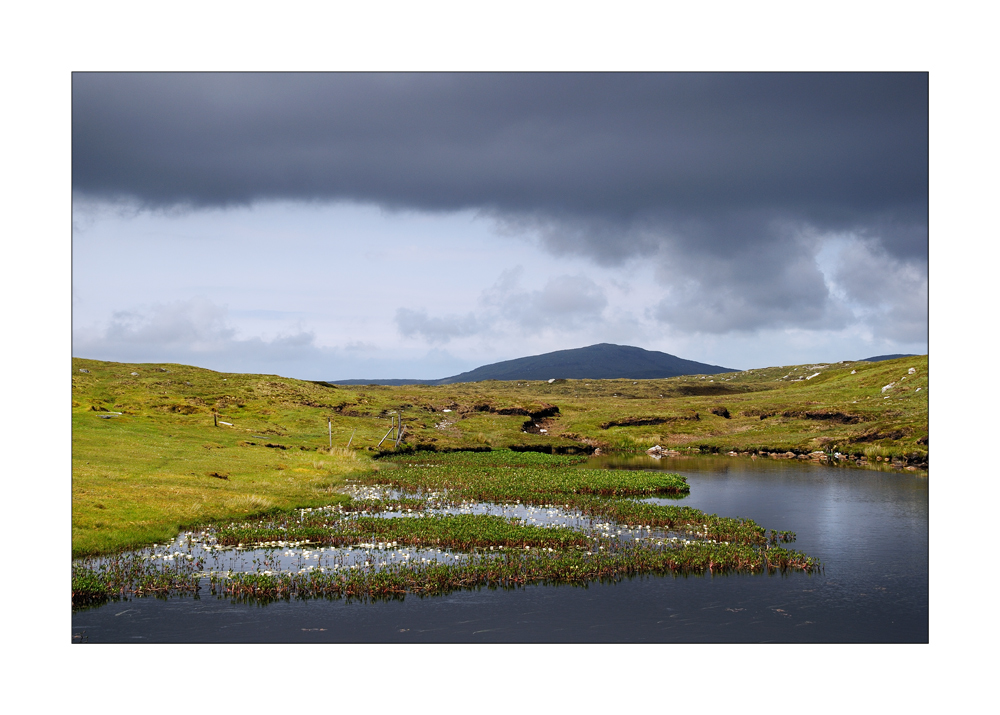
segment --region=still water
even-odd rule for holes
[[[825,569],[819,574],[652,576],[587,586],[534,586],[513,590],[478,590],[424,598],[408,595],[403,601],[368,603],[333,600],[297,600],[260,605],[237,604],[211,595],[133,598],[72,614],[73,642],[773,642],[928,642],[928,479],[910,474],[830,467],[809,463],[718,457],[593,461],[608,468],[660,468],[685,474],[692,490],[688,497],[668,503],[688,505],[710,513],[751,518],[766,528],[795,531],[798,540],[790,546],[822,560]]]

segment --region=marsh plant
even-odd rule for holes
[[[618,472],[578,468],[578,458],[506,451],[399,456],[391,468],[352,476],[345,501],[320,507],[278,510],[253,518],[221,522],[183,533],[171,543],[115,555],[80,559],[73,564],[73,601],[75,608],[131,596],[189,593],[261,601],[297,597],[399,598],[407,594],[428,595],[470,588],[516,588],[531,584],[584,584],[642,575],[756,573],[783,571],[815,572],[821,564],[805,554],[779,545],[795,540],[790,532],[770,531],[748,519],[722,517],[684,506],[654,504],[641,498],[682,494],[690,490],[683,476],[661,472]]]

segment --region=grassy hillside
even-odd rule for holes
[[[543,451],[642,450],[653,445],[697,451],[838,452],[871,459],[890,457],[898,464],[927,464],[927,356],[917,356],[876,363],[861,362],[772,368],[711,376],[691,376],[654,380],[576,380],[468,383],[436,386],[334,386],[267,375],[228,374],[173,364],[126,364],[73,359],[73,553],[95,553],[167,539],[184,525],[246,516],[271,509],[326,504],[339,498],[333,491],[347,474],[376,468],[371,460],[394,412],[401,414],[405,433],[399,450],[494,449],[508,447]],[[328,420],[332,422],[334,451],[328,449]],[[381,451],[392,451],[389,439]]]

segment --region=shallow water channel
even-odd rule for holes
[[[73,642],[876,642],[926,642],[928,638],[928,479],[914,475],[789,462],[723,457],[618,460],[597,458],[586,466],[665,469],[686,475],[692,491],[684,500],[665,500],[725,516],[747,517],[770,529],[795,531],[798,538],[791,546],[823,561],[822,572],[752,575],[646,576],[586,586],[533,586],[508,590],[482,589],[428,597],[408,595],[402,601],[370,602],[319,599],[280,601],[264,605],[240,603],[202,591],[199,595],[130,598],[72,614]],[[420,560],[455,561],[464,557],[448,550],[404,548],[376,541],[347,548],[305,546],[281,541],[266,549],[218,549],[210,532],[192,532],[145,552],[149,558],[202,560],[202,573],[254,570],[288,571],[329,570]],[[555,506],[467,504],[433,510],[437,513],[487,513],[522,518],[529,524],[583,527],[623,539],[685,538],[681,535],[602,524]]]

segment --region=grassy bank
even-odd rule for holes
[[[105,420],[75,408],[73,418],[73,557],[108,552],[169,540],[186,526],[263,513],[276,509],[334,503],[345,498],[333,492],[345,475],[371,468],[371,459],[346,450],[325,451],[272,448],[248,445],[234,432],[208,429],[192,422],[190,417],[123,416]]]

